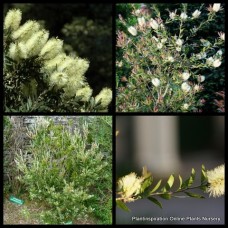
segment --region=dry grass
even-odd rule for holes
[[[44,208],[36,203],[28,202],[22,205],[18,205],[9,201],[8,199],[5,199],[4,204],[3,210],[4,212],[3,217],[3,221],[4,225],[7,224],[40,224],[40,222],[38,218],[38,216],[40,213]]]
[[[10,224],[8,225],[21,224],[42,224],[39,218],[40,213],[45,210],[45,206],[40,203],[29,201],[25,201],[24,205],[19,205],[11,202],[7,199],[10,197],[6,197],[4,201],[3,210],[3,224],[5,225]],[[74,220],[73,224],[97,224],[97,220],[95,218],[91,217],[87,219]]]

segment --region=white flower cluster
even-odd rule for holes
[[[10,58],[18,62],[24,59],[27,59],[33,57],[37,57],[43,61],[43,66],[42,71],[50,75],[49,80],[50,85],[58,88],[62,88],[65,92],[65,97],[82,96],[81,101],[87,102],[92,95],[93,91],[88,84],[84,75],[87,70],[88,70],[89,64],[88,60],[76,57],[67,56],[63,50],[63,41],[57,38],[49,38],[49,32],[41,28],[40,24],[38,22],[30,20],[20,26],[21,18],[21,11],[17,9],[13,9],[8,12],[5,18],[4,25],[4,29],[10,32],[13,42],[9,46],[8,54]],[[104,88],[95,98],[95,102],[101,101],[101,105],[104,110],[106,110],[112,99],[112,91],[108,88]],[[134,30],[132,27],[131,31],[134,35]]]

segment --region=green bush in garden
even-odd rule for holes
[[[29,20],[20,26],[22,15],[20,9],[10,9],[7,14],[4,21],[4,56],[3,75],[4,89],[5,93],[4,106],[5,111],[17,112],[26,111],[49,111],[72,112],[97,111],[107,112],[110,103],[112,99],[112,91],[108,88],[103,88],[95,98],[93,96],[93,91],[86,81],[85,74],[89,67],[89,61],[76,56],[67,56],[63,50],[63,41],[57,38],[49,38],[49,32],[42,27],[37,21]]]
[[[117,100],[117,111],[127,112],[128,111],[135,112],[139,111],[148,112],[198,112],[202,111],[206,101],[209,101],[210,109],[204,109],[206,111],[216,111],[216,107],[210,107],[218,91],[224,90],[224,77],[223,62],[225,33],[220,30],[215,30],[214,34],[208,34],[208,29],[214,22],[218,22],[223,9],[220,3],[207,6],[204,4],[190,4],[175,4],[172,9],[164,8],[164,4],[119,4],[117,8],[123,11],[123,16],[117,12],[117,60],[116,64]],[[224,22],[221,26],[217,28],[224,29]],[[130,10],[131,14],[126,14],[127,10]],[[216,82],[217,86],[213,85],[212,81]],[[163,9],[158,6],[163,5]]]
[[[62,224],[68,221],[74,221],[80,219],[85,219],[89,216],[94,215],[94,211],[98,206],[110,209],[110,217],[111,215],[111,207],[102,204],[109,202],[112,196],[111,187],[112,189],[112,182],[111,157],[106,158],[100,149],[100,145],[96,142],[95,138],[91,137],[88,124],[84,123],[81,129],[76,129],[72,134],[61,125],[55,125],[51,122],[43,121],[43,124],[37,124],[28,134],[31,139],[31,144],[25,152],[18,153],[16,157],[16,163],[18,168],[22,174],[18,178],[24,185],[28,193],[31,200],[39,200],[45,203],[47,207],[47,211],[42,212],[41,217],[44,223],[51,224]],[[110,223],[111,219],[103,216],[103,221]]]

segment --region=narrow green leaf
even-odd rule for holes
[[[140,192],[142,193],[146,193],[143,195],[145,196],[149,195],[150,191],[149,189],[152,183],[152,177],[150,177],[145,180],[143,182],[141,186]]]
[[[182,178],[179,174],[179,183],[180,181],[179,189],[181,189],[182,184],[183,180],[182,182]]]
[[[171,199],[171,194],[170,193],[166,193],[158,196],[160,196],[160,197],[167,200]]]
[[[188,192],[184,192],[185,194],[191,197],[195,198],[204,199],[205,197],[194,193]]]
[[[154,192],[160,187],[162,180],[159,180],[159,181],[156,185],[150,192],[150,194]]]
[[[192,170],[191,175],[194,182],[195,179],[195,171],[193,167]]]
[[[162,209],[162,205],[156,198],[152,197],[148,197],[148,199],[157,205]]]
[[[145,179],[151,177],[152,177],[151,173],[147,171],[147,167],[144,166],[143,169],[142,173],[142,177]]]
[[[124,204],[121,200],[116,200],[116,203],[119,208],[125,211],[129,212],[131,210],[126,206],[125,202]]]
[[[192,168],[191,176],[186,180],[182,183],[181,188],[182,189],[184,189],[191,186],[193,184],[195,177],[195,170]]]
[[[206,173],[205,168],[204,164],[203,166],[202,164],[201,175],[201,184],[202,184],[207,181]]]
[[[171,175],[168,180],[166,186],[167,191],[168,190],[173,186],[174,181],[174,177],[175,176]]]

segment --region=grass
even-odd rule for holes
[[[4,225],[25,224],[42,224],[41,220],[40,220],[39,216],[42,212],[46,210],[45,205],[41,203],[32,201],[25,200],[25,204],[21,205],[16,204],[9,201],[9,197],[5,197],[4,201],[3,210],[3,223]],[[77,220],[73,221],[73,224],[97,224],[98,222],[96,218],[90,217],[88,219],[84,220]]]

